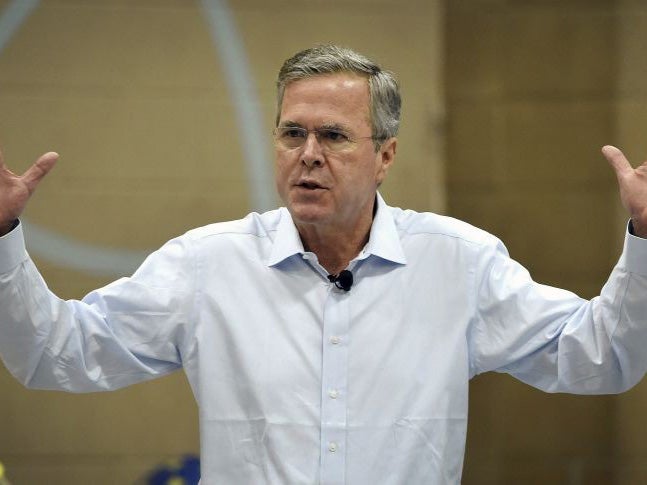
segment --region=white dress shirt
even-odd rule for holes
[[[87,295],[82,301],[62,301],[49,292],[26,252],[20,225],[0,240],[0,354],[11,373],[29,387],[83,392],[118,388],[184,368],[200,409],[202,484],[459,484],[466,438],[468,382],[473,375],[492,370],[505,372],[548,392],[607,393],[623,391],[642,379],[647,363],[647,242],[627,234],[624,253],[599,297],[586,302],[570,292],[536,284],[496,238],[469,225],[447,217],[388,207],[378,194],[378,208],[367,245],[348,266],[355,279],[350,292],[335,287],[313,253],[306,252],[286,208],[192,230],[153,253],[134,274]]]

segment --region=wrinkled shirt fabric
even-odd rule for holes
[[[647,250],[647,242],[627,233],[623,254],[599,296],[588,302],[569,292],[535,283],[494,236],[452,218],[386,206],[380,195],[368,243],[348,267],[355,279],[348,293],[335,287],[313,253],[305,251],[289,212],[284,208],[192,230],[151,254],[131,278],[123,278],[89,294],[81,301],[63,301],[49,291],[25,250],[21,225],[0,239],[0,354],[10,372],[28,387],[83,392],[115,389],[184,368],[200,409],[202,484],[460,484],[466,435],[469,378],[486,371],[507,372],[526,383],[549,392],[614,393],[628,389],[642,378],[647,366]]]

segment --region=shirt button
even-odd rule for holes
[[[330,442],[328,445],[328,449],[331,453],[335,453],[336,452],[338,447],[336,443],[334,442]]]
[[[329,340],[331,344],[336,345],[340,343],[341,342],[341,338],[337,336],[331,336]]]
[[[336,389],[331,389],[333,390],[329,390],[328,394],[330,398],[335,399],[338,397],[339,393]]]

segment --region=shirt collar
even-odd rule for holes
[[[376,194],[377,210],[372,224],[368,243],[364,249],[365,253],[374,255],[386,260],[403,265],[407,263],[392,213],[379,192]]]
[[[392,214],[379,192],[376,194],[377,210],[371,228],[369,240],[362,252],[366,256],[373,255],[398,264],[406,264],[406,260]],[[288,210],[284,206],[280,210],[280,218],[277,228],[271,252],[267,262],[267,266],[273,266],[296,254],[303,254],[305,251],[297,229]]]
[[[304,248],[297,229],[287,208],[283,207],[280,210],[280,219],[277,228],[270,255],[267,262],[267,266],[273,266],[294,255],[304,253]]]

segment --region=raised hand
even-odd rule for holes
[[[602,152],[614,170],[618,180],[622,204],[626,208],[630,215],[635,235],[643,238],[647,238],[647,161],[634,169],[624,155],[621,150],[613,146],[607,145],[602,148]]]
[[[5,164],[3,158],[1,150],[0,152],[0,236],[9,232],[14,222],[21,214],[25,208],[29,199],[44,176],[52,169],[59,157],[57,153],[53,152],[46,153],[36,160],[32,166],[28,168],[23,175],[17,175],[10,171]]]

